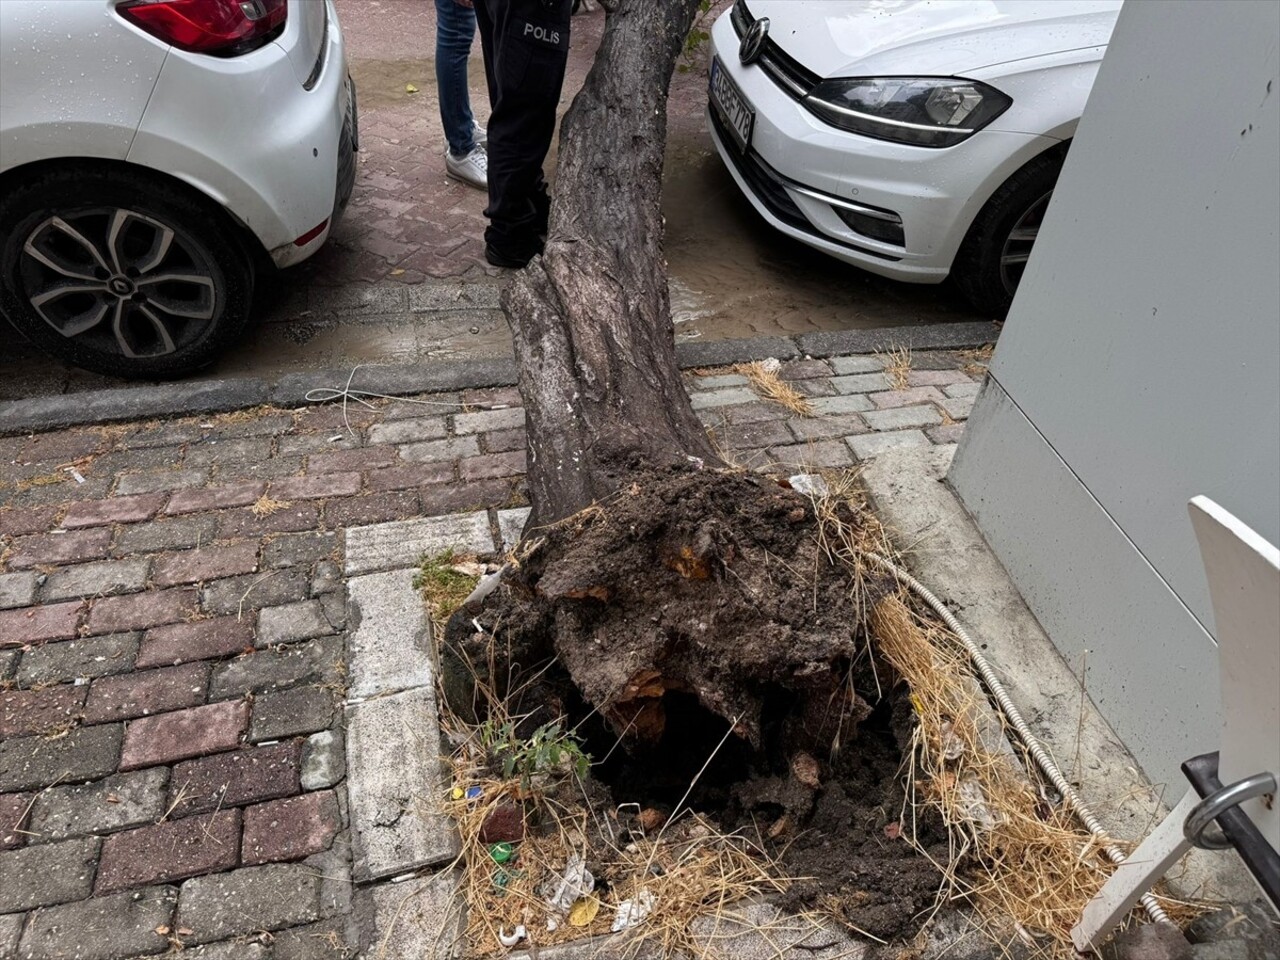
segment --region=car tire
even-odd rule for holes
[[[962,293],[978,311],[1002,319],[1008,311],[1044,214],[1060,173],[1066,154],[1065,149],[1054,149],[1034,158],[1012,175],[988,200],[971,226],[953,264],[951,275]]]
[[[241,336],[250,318],[254,281],[253,266],[236,227],[219,207],[181,184],[119,166],[90,168],[59,166],[7,190],[0,203],[0,305],[14,326],[33,343],[70,364],[114,377],[155,380],[180,376],[204,367]]]

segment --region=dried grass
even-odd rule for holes
[[[1069,934],[1084,907],[1114,870],[1101,848],[1108,842],[1091,834],[1063,803],[1048,803],[1035,781],[1006,745],[1005,731],[993,722],[962,645],[928,614],[913,610],[905,596],[891,595],[876,602],[869,621],[879,652],[911,687],[911,701],[919,720],[909,755],[909,792],[901,820],[905,836],[914,841],[916,825],[925,810],[934,810],[946,825],[951,841],[949,863],[938,864],[945,878],[944,898],[968,898],[976,904],[991,938],[1000,944],[1016,937],[1045,957],[1075,957]],[[1162,896],[1161,903],[1176,922],[1187,922],[1200,910]]]
[[[782,380],[779,375],[779,364],[775,361],[755,361],[736,365],[732,368],[734,372],[747,378],[752,388],[763,397],[782,406],[793,414],[804,417],[814,416],[812,406],[808,399],[787,382]]]
[[[884,364],[884,371],[892,390],[904,390],[909,386],[908,376],[911,371],[911,352],[910,347],[896,347],[885,353],[878,353]]]
[[[960,356],[966,361],[961,370],[971,376],[980,377],[986,374],[995,348],[995,344],[986,344],[978,348],[958,351]]]
[[[260,498],[251,505],[250,509],[254,516],[261,518],[268,516],[288,506],[288,502],[274,499],[264,493]]]

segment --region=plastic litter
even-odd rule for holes
[[[600,901],[592,896],[575,902],[569,912],[569,924],[574,927],[584,927],[589,925],[598,915],[600,908]]]
[[[513,844],[504,842],[491,845],[489,849],[490,858],[497,863],[505,863],[511,860],[515,853],[515,848]]]
[[[498,940],[503,946],[508,948],[516,946],[520,941],[527,938],[527,931],[524,925],[522,924],[516,926],[512,934],[508,935],[505,931],[505,926],[499,928],[498,935]]]
[[[465,798],[470,801],[474,801],[480,798],[483,792],[481,787],[477,786],[473,786],[466,789],[465,794]]]
[[[651,913],[656,904],[656,897],[646,889],[642,889],[635,898],[625,900],[619,905],[611,926],[611,932],[618,932],[622,930],[639,924]]]
[[[825,496],[829,494],[829,489],[825,481],[821,476],[813,474],[798,474],[787,478],[792,489],[801,494],[813,496]]]
[[[560,877],[543,887],[543,893],[549,913],[546,929],[553,931],[558,928],[560,921],[578,899],[587,897],[595,889],[595,880],[581,856],[575,854],[570,857]]]

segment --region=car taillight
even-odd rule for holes
[[[158,39],[184,50],[218,56],[235,56],[263,46],[277,35],[287,18],[287,0],[125,0],[115,8],[124,18]]]

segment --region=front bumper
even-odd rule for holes
[[[914,282],[935,283],[945,279],[968,227],[991,194],[1024,163],[1056,142],[1050,138],[986,130],[951,148],[931,149],[870,139],[829,126],[810,112],[758,65],[741,65],[737,55],[739,39],[726,12],[712,28],[712,54],[755,112],[751,140],[745,152],[736,145],[713,108],[708,110],[708,123],[713,141],[740,188],[763,217],[777,229],[836,258],[881,275]],[[854,230],[837,211],[852,205],[893,213],[901,220],[903,243],[887,243]]]

